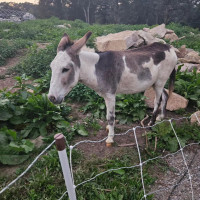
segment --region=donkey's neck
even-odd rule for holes
[[[97,64],[99,60],[99,56],[98,54],[93,52],[81,51],[79,55],[81,65],[80,66],[80,74],[79,81],[84,84],[91,88],[92,89],[98,92],[98,87],[97,80],[95,72],[95,68],[96,62]]]

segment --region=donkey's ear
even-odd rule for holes
[[[75,42],[75,43],[71,48],[72,51],[78,54],[81,49],[86,43],[90,36],[91,36],[92,32],[91,33],[90,31],[86,33],[82,38]]]
[[[63,51],[67,49],[66,48],[73,45],[73,43],[70,39],[68,35],[65,33],[64,34],[61,40],[58,45],[57,50],[57,54],[59,51]]]

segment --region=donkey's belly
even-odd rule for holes
[[[132,94],[144,91],[150,87],[154,84],[157,78],[157,73],[153,73],[155,74],[149,79],[143,80],[139,80],[137,76],[138,75],[130,75],[130,74],[127,76],[122,76],[121,80],[117,88],[117,94]]]
[[[150,87],[154,84],[154,81],[144,81],[143,83],[134,81],[134,85],[133,83],[125,84],[127,83],[123,84],[120,84],[117,90],[117,94],[132,94],[142,92],[149,88]]]

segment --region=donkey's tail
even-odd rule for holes
[[[174,89],[175,80],[176,74],[176,69],[174,68],[170,76],[169,83],[169,97],[170,97]]]

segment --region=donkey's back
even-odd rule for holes
[[[153,44],[136,49],[124,51],[111,51],[99,53],[99,60],[95,67],[96,74],[99,87],[100,91],[104,93],[121,93],[128,94],[140,92],[145,90],[155,84],[158,85],[164,85],[175,67],[177,60],[176,55],[174,51],[169,45],[158,43],[153,43]]]

